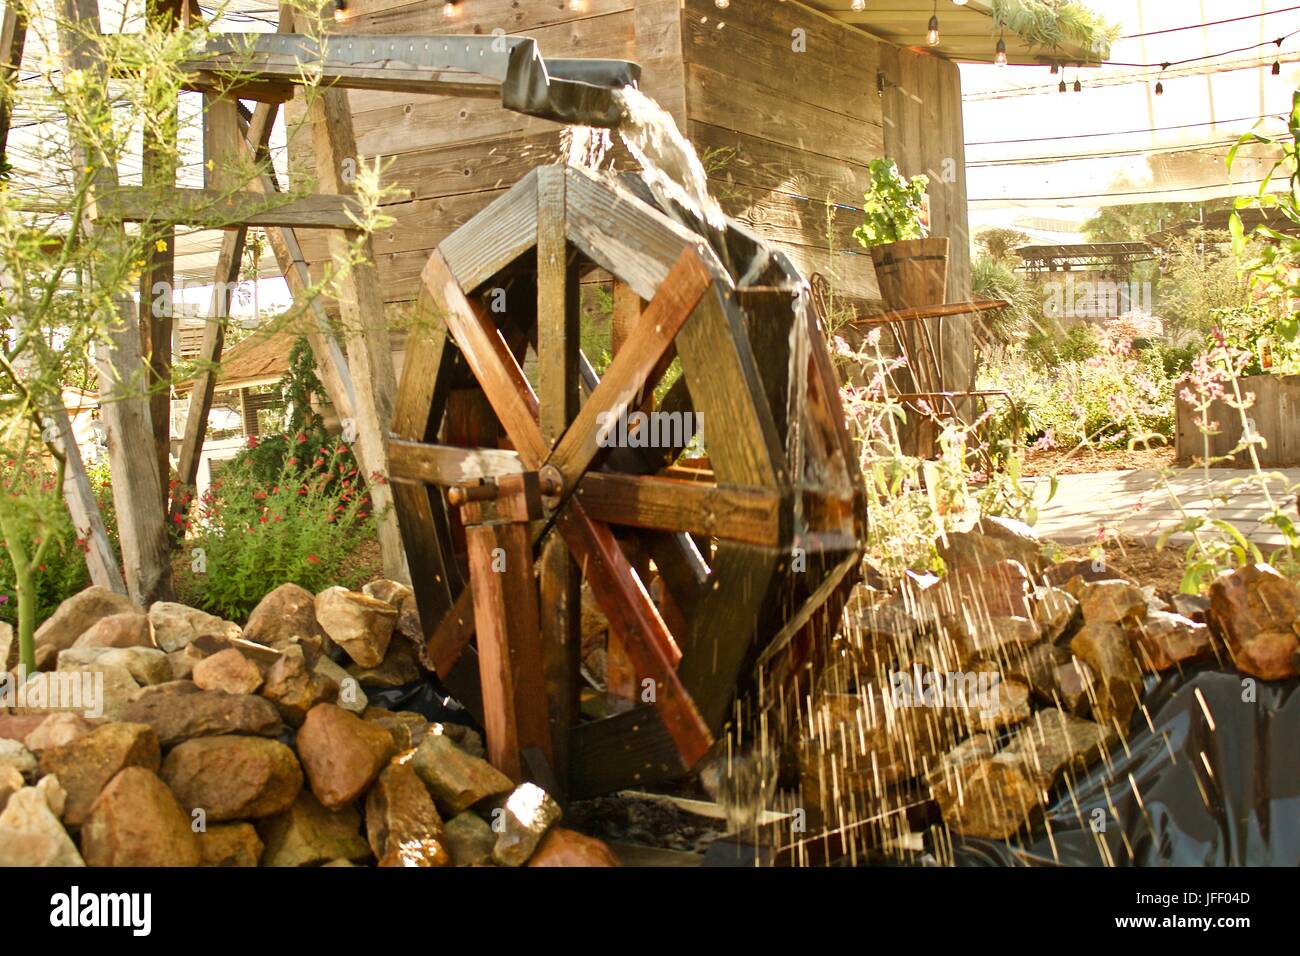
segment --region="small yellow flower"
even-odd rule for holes
[[[157,239],[155,245],[156,250],[161,253],[166,252],[168,247],[166,240],[162,239]]]

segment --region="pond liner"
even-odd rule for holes
[[[1142,699],[1151,716],[1151,727],[1138,711],[1126,747],[1121,746],[1075,781],[1072,795],[1063,785],[1056,791],[1058,798],[1027,840],[1016,845],[984,839],[965,839],[954,847],[954,861],[961,866],[1300,866],[1300,680],[1269,682],[1221,671],[1210,665],[1150,679]]]

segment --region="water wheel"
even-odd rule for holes
[[[788,263],[733,223],[713,247],[658,208],[637,180],[616,181],[579,168],[539,167],[444,241],[428,262],[395,408],[390,457],[396,504],[427,644],[424,658],[454,696],[482,718],[493,762],[577,796],[678,776],[696,764],[717,738],[758,659],[785,646],[854,574],[865,516],[829,356],[803,282]],[[579,717],[579,581],[585,581],[633,671],[638,695],[631,709],[591,721]],[[620,295],[624,337],[608,368],[598,377],[580,349],[580,283],[594,275],[613,280]],[[502,559],[516,546],[528,565],[526,574],[475,578],[471,543],[486,532]],[[534,509],[482,514],[482,500],[510,490],[515,502],[528,483],[545,498]],[[675,357],[681,373],[652,408],[663,426],[644,443],[635,428]],[[686,452],[692,429],[673,427],[689,413],[703,440]],[[721,260],[745,263],[741,287]],[[620,415],[635,427],[613,430]]]

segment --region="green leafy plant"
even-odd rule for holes
[[[284,582],[294,582],[313,592],[330,585],[358,586],[368,574],[352,562],[358,540],[372,534],[375,520],[369,495],[359,480],[356,463],[346,445],[339,443],[321,452],[306,475],[291,458],[285,460],[273,483],[258,480],[252,460],[233,461],[199,503],[196,515],[188,522],[188,550],[192,558],[184,583],[195,604],[230,619],[243,619],[266,594]]]
[[[1033,46],[1054,50],[1067,45],[1085,49],[1089,54],[1089,63],[1109,59],[1111,47],[1119,35],[1120,26],[1111,24],[1087,7],[1072,0],[992,0],[992,18],[996,34],[1003,28],[1021,37]]]
[[[895,161],[890,157],[871,160],[869,165],[872,177],[871,188],[865,195],[863,212],[865,221],[855,229],[853,235],[864,248],[923,237],[924,232],[922,224],[923,202],[929,179],[923,175],[914,176],[909,180],[901,174]]]

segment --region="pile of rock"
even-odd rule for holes
[[[517,786],[485,760],[482,740],[474,729],[371,705],[365,689],[397,687],[420,679],[419,625],[409,587],[377,580],[358,593],[333,587],[315,596],[294,584],[282,585],[259,604],[243,627],[183,605],[160,603],[143,613],[126,598],[93,587],[67,600],[36,633],[39,674],[29,676],[21,706],[0,711],[0,865],[181,866],[287,866],[377,863],[382,866],[500,865],[519,866],[618,865],[605,844],[557,825],[562,812],[552,797],[531,783]],[[103,693],[69,708],[65,691],[89,674]],[[0,659],[13,664],[12,634],[0,634]]]
[[[797,753],[803,800],[832,825],[843,825],[920,794],[935,801],[949,830],[966,835],[1006,840],[1036,822],[1058,784],[1092,763],[1126,735],[1140,705],[1145,677],[1206,658],[1262,680],[1295,677],[1300,663],[1300,588],[1267,565],[1252,565],[1217,578],[1207,597],[1157,593],[1088,560],[1053,563],[1031,530],[1020,522],[988,517],[971,529],[935,543],[945,565],[944,576],[912,575],[894,590],[862,584],[853,597],[837,660],[819,683]]]

